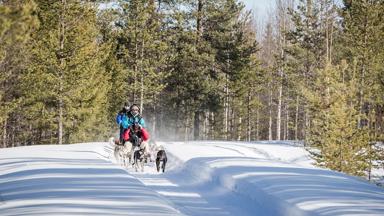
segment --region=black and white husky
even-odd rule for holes
[[[133,164],[135,168],[136,173],[140,168],[141,172],[145,171],[144,170],[144,164],[146,157],[145,159],[145,154],[143,149],[139,149],[135,151],[133,157],[134,155],[134,164]]]
[[[160,170],[160,166],[161,164],[161,169],[163,173],[165,170],[166,165],[167,161],[167,157],[166,153],[164,149],[162,149],[157,152],[156,162],[156,166],[158,173]]]

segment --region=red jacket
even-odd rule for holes
[[[149,138],[149,134],[146,130],[145,128],[140,128],[142,129],[138,132],[138,136],[144,141],[147,141]],[[124,131],[123,136],[124,141],[129,141],[130,137],[130,132],[131,128],[128,128],[128,129]]]

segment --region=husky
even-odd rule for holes
[[[119,141],[119,140],[112,137],[109,140],[110,145],[114,146],[114,154],[116,161],[120,163],[121,159],[122,161],[121,152],[122,146]]]
[[[131,163],[132,151],[132,145],[130,142],[126,142],[123,144],[120,143],[119,139],[114,139],[112,136],[109,141],[114,144],[115,148],[114,149],[114,155],[116,159],[117,162],[125,166],[126,167]]]
[[[146,160],[144,151],[143,149],[139,149],[134,152],[134,162],[133,164],[135,168],[136,173],[140,167],[141,172],[145,171],[144,170],[144,164],[145,160]]]
[[[128,167],[131,163],[132,159],[132,155],[133,149],[132,143],[128,142],[124,142],[124,144],[120,151],[122,156],[123,161],[123,165],[126,167]]]
[[[162,172],[165,172],[165,169],[167,161],[167,157],[166,153],[164,149],[162,149],[157,152],[156,163],[157,172],[161,171],[160,170],[160,164],[161,164],[161,168]],[[160,163],[162,162],[162,164]]]

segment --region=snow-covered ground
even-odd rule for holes
[[[384,215],[384,189],[376,186],[358,178],[327,170],[314,167],[305,150],[301,147],[290,142],[257,142],[253,143],[237,142],[201,141],[203,142],[156,142],[165,147],[168,157],[168,162],[165,173],[157,173],[153,163],[146,164],[144,172],[135,172],[133,168],[124,168],[114,159],[113,147],[108,143],[89,143],[69,145],[47,145],[23,147],[8,149],[0,149],[0,215],[156,215],[224,216],[222,215],[261,216],[347,215]]]

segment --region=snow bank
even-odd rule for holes
[[[327,170],[314,167],[306,151],[298,144],[287,142],[257,142],[253,143],[207,141],[203,142],[160,142],[166,149],[169,160],[165,174],[156,172],[153,164],[147,165],[144,173],[134,172],[130,169],[126,170],[115,164],[112,146],[107,143],[98,143],[67,145],[52,145],[23,147],[10,149],[0,149],[0,215],[155,215],[224,216],[232,215],[251,216],[255,215],[266,216],[326,216],[349,215],[384,215],[384,190],[358,178]]]
[[[309,159],[300,147],[283,144],[258,144],[226,142],[192,142],[190,143],[169,143],[167,149],[173,154],[178,155],[187,160],[185,165],[179,172],[178,176],[189,175],[190,184],[204,184],[213,186],[219,185],[228,189],[241,196],[249,198],[250,204],[258,206],[263,215],[278,216],[337,215],[384,215],[384,190],[378,187],[358,178],[319,168],[310,165]]]
[[[0,212],[1,216],[10,215],[152,215],[180,215],[182,214],[157,193],[146,187],[138,180],[124,170],[106,160],[110,155],[111,149],[104,143],[96,143],[92,144],[30,146],[0,150]]]

